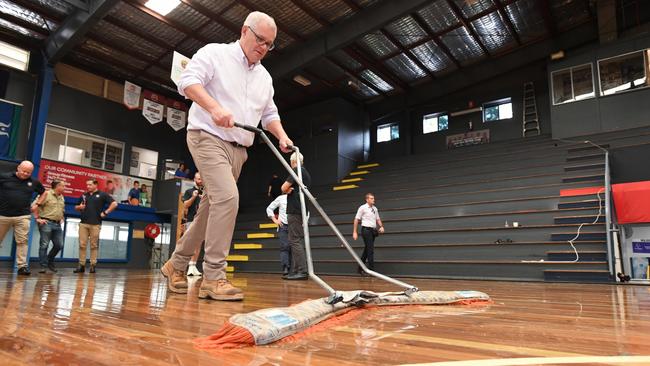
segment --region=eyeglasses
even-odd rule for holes
[[[267,47],[268,51],[274,50],[275,46],[274,42],[267,41],[256,33],[252,27],[248,26],[248,27],[254,35],[256,39],[257,44],[261,46],[264,45]]]

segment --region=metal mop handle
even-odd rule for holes
[[[309,276],[322,287],[328,291],[330,295],[328,303],[332,304],[341,300],[341,296],[337,294],[335,290],[316,275],[313,270],[313,264],[311,254],[310,242],[304,197],[306,195],[313,205],[354,259],[365,272],[373,276],[404,288],[406,294],[417,292],[418,288],[407,283],[392,278],[367,268],[341,233],[303,183],[300,163],[299,158],[297,169],[299,177],[296,174],[265,133],[260,129],[246,124],[235,123],[235,126],[260,135],[271,150],[300,187],[299,195],[301,204],[307,261]],[[292,145],[291,149],[298,152],[300,150],[296,147]]]

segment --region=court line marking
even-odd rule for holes
[[[380,336],[388,334],[389,338],[423,342],[453,346],[485,350],[488,351],[500,351],[529,356],[548,357],[586,357],[589,355],[567,352],[563,352],[541,349],[481,342],[438,337],[426,336],[403,333],[386,332],[377,330],[375,335]],[[341,331],[351,333],[360,333],[359,329],[344,326],[332,328],[336,331]]]
[[[517,366],[530,365],[559,364],[646,364],[650,363],[650,356],[582,356],[580,357],[562,357],[540,358],[541,357],[527,358],[495,359],[483,360],[455,361],[436,362],[432,363],[410,364],[406,364],[401,366]]]

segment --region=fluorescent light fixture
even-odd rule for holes
[[[299,84],[306,87],[307,86],[311,85],[311,81],[301,75],[295,75],[292,80]]]
[[[29,63],[30,53],[29,51],[20,48],[4,42],[0,41],[0,63],[23,71],[27,71]]]
[[[550,56],[551,60],[557,60],[561,59],[565,57],[565,54],[563,50],[560,50],[560,51],[553,53]]]
[[[145,6],[163,16],[165,16],[173,10],[180,4],[181,0],[150,0],[145,3]]]

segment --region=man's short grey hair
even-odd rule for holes
[[[304,162],[304,158],[302,154],[298,152],[294,152],[290,157],[290,161],[291,163],[295,163],[298,158],[300,159],[300,164],[302,165]]]
[[[264,21],[268,23],[275,29],[277,29],[276,23],[272,17],[265,13],[257,11],[253,11],[247,16],[244,22],[245,26],[256,28],[259,23]]]

